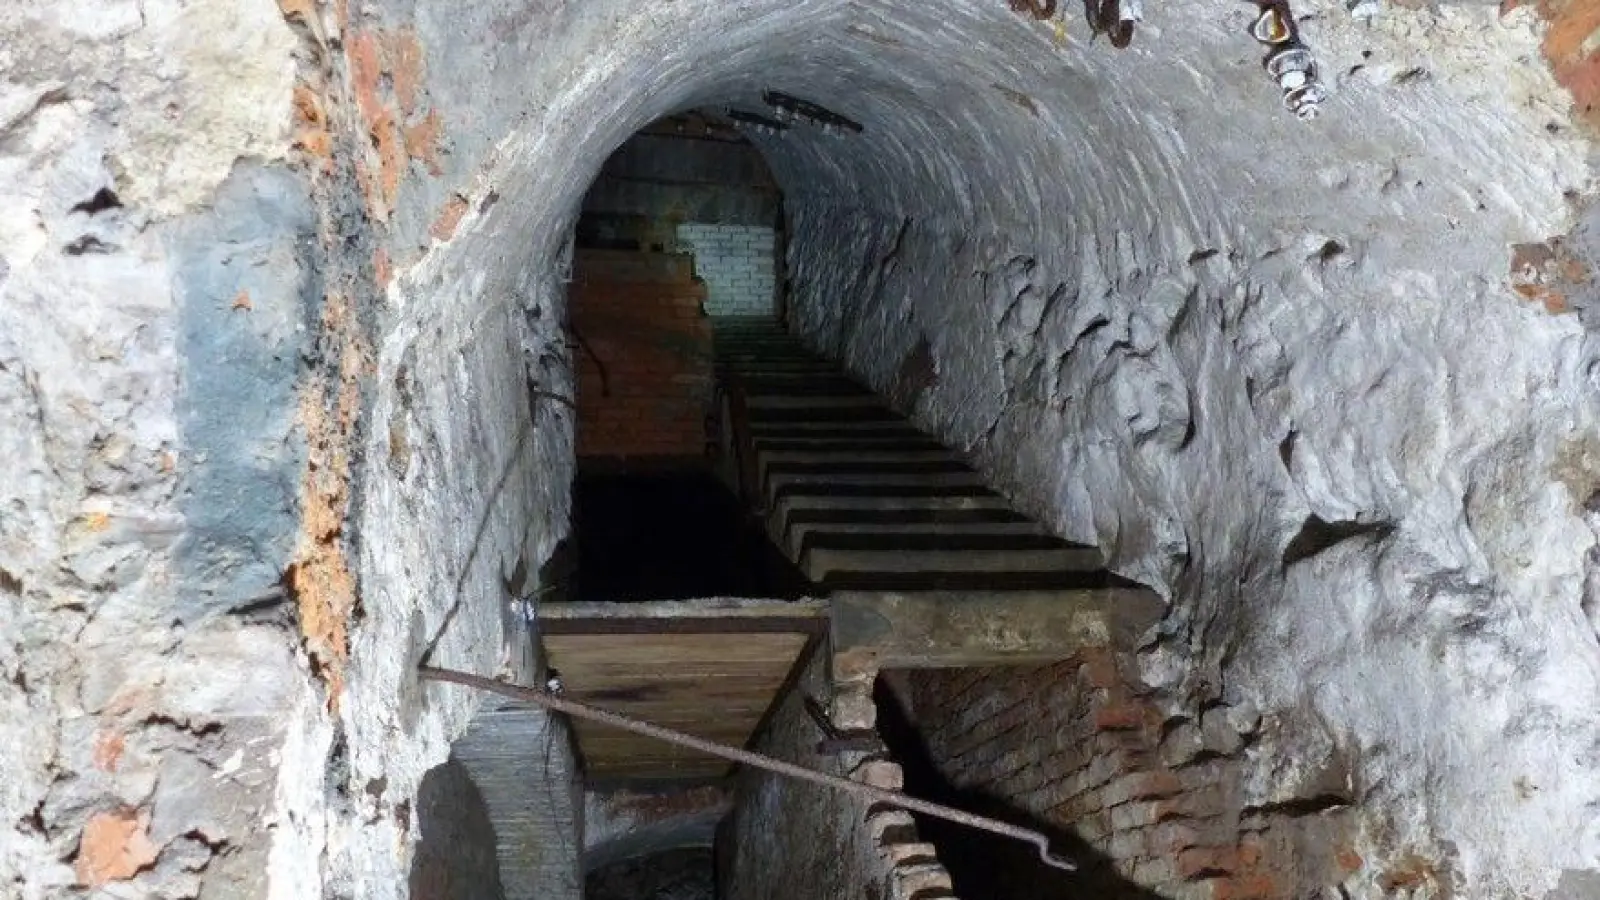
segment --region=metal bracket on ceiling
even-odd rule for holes
[[[778,91],[766,90],[763,94],[763,101],[772,107],[778,120],[785,123],[803,123],[820,129],[824,134],[832,136],[848,132],[858,134],[863,131],[863,126],[859,123],[813,102]]]

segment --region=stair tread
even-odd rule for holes
[[[829,407],[823,406],[779,407],[751,407],[748,414],[751,424],[808,422],[812,423],[867,422],[904,423],[903,419],[881,404],[864,406]]]
[[[793,482],[780,485],[770,494],[774,503],[793,496],[812,497],[878,497],[911,498],[946,497],[950,498],[993,497],[1002,505],[1005,501],[981,483],[943,484],[914,483],[906,484],[871,481],[864,483],[819,483]]]
[[[967,550],[915,550],[886,547],[879,549],[812,547],[803,552],[798,562],[803,572],[814,581],[820,580],[832,571],[903,573],[951,572],[994,572],[1008,573],[1062,571],[1099,571],[1103,567],[1100,555],[1096,549],[1071,547]]]
[[[966,593],[1068,591],[1118,586],[1097,548],[1063,541],[991,489],[962,454],[921,431],[832,361],[814,352],[776,320],[754,318],[714,324],[715,366],[723,378],[736,378],[743,395],[754,461],[768,504],[768,531],[811,581],[825,591],[915,592],[934,591]]]
[[[1007,506],[954,508],[891,506],[836,506],[832,507],[804,507],[790,510],[786,517],[786,528],[808,525],[861,526],[1006,525],[1026,525],[1042,529],[1039,524]]]
[[[1000,593],[1014,591],[1073,591],[1124,586],[1124,581],[1102,569],[1091,571],[1064,571],[1008,573],[980,572],[922,572],[914,573],[856,572],[839,572],[830,574],[816,584],[826,593],[843,591],[912,593],[924,592]]]

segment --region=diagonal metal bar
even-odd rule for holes
[[[1074,862],[1050,853],[1048,837],[1040,832],[838,776],[818,771],[749,751],[724,745],[585,704],[547,691],[526,687],[467,673],[428,666],[419,666],[418,673],[422,679],[457,684],[536,704],[545,708],[698,751],[727,760],[826,787],[1034,845],[1043,864],[1070,872],[1076,869]]]

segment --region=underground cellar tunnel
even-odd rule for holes
[[[235,0],[180,4],[22,6],[0,26],[6,73],[0,106],[0,398],[8,473],[0,482],[0,896],[278,897],[580,896],[589,868],[710,852],[720,897],[952,896],[961,878],[909,815],[749,771],[725,771],[462,687],[417,680],[419,662],[540,686],[552,664],[573,696],[610,690],[613,705],[667,703],[775,755],[884,785],[916,781],[872,702],[879,672],[908,672],[909,728],[938,779],[1021,820],[1039,821],[1120,890],[1166,897],[1593,897],[1600,882],[1600,667],[1594,311],[1595,5],[1579,0],[1506,3],[1296,2],[1287,13],[1231,0],[1149,2],[1131,33],[1074,5],[979,2],[373,3]],[[779,189],[772,317],[732,368],[802,383],[803,402],[749,407],[747,451],[722,485],[810,584],[800,595],[672,598],[611,612],[556,593],[574,517],[585,351],[571,346],[579,236],[624,247],[580,217],[605,160],[651,123],[696,112],[734,122]],[[960,552],[963,571],[872,556],[884,496],[907,561]],[[855,442],[849,466],[818,460],[804,441]],[[1038,571],[1027,579],[978,578],[1022,558]],[[698,773],[663,785],[650,768]]]

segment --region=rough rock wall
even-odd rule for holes
[[[1085,123],[1047,152],[1024,133],[958,122],[957,130],[1031,165],[1031,174],[993,178],[971,192],[975,227],[900,196],[865,214],[843,198],[792,199],[796,321],[802,333],[975,457],[1022,504],[1072,538],[1102,545],[1120,569],[1170,596],[1174,613],[1145,657],[1148,679],[1186,698],[1171,712],[1189,714],[1213,700],[1258,707],[1280,723],[1256,750],[1248,802],[1267,805],[1295,795],[1335,759],[1351,758],[1363,867],[1346,888],[1359,897],[1381,893],[1384,872],[1415,859],[1430,889],[1474,895],[1543,894],[1597,866],[1600,718],[1591,700],[1600,684],[1594,517],[1597,344],[1575,315],[1553,315],[1535,291],[1511,291],[1512,245],[1564,233],[1588,178],[1582,144],[1535,59],[1538,45],[1519,16],[1448,6],[1431,15],[1394,10],[1368,34],[1325,17],[1314,36],[1340,77],[1341,99],[1297,140],[1241,107],[1229,74],[1179,65],[1199,90],[1146,93],[1138,57],[1089,98],[1030,90],[1041,123],[1071,114]],[[1206,116],[1242,124],[1232,133],[1200,127],[1190,98],[1206,97]],[[933,384],[897,391],[918,358],[931,362]],[[791,185],[810,164],[773,152],[778,175]],[[858,184],[887,181],[876,158],[863,154]],[[1279,150],[1240,158],[1239,132]],[[1489,88],[1477,77],[1489,58],[1505,77]],[[1203,29],[1195,45],[1227,57]]]
[[[260,827],[273,823],[279,749],[298,709],[314,702],[279,582],[295,548],[299,484],[308,448],[298,428],[297,372],[322,293],[315,258],[318,217],[307,180],[286,168],[297,40],[270,2],[8,5],[0,31],[0,458],[0,875],[0,896],[65,898],[101,888],[140,897],[259,896],[265,891],[268,847]]]
[[[240,2],[14,5],[2,27],[0,109],[0,403],[8,471],[0,480],[0,669],[0,894],[27,898],[99,893],[139,897],[404,896],[416,830],[415,791],[477,705],[466,691],[414,688],[408,669],[430,647],[436,662],[527,677],[516,598],[564,525],[564,473],[533,458],[570,459],[570,430],[528,405],[523,309],[490,323],[471,353],[455,352],[492,307],[457,308],[451,321],[417,310],[440,351],[410,365],[404,342],[417,336],[377,292],[395,273],[384,222],[407,222],[394,192],[431,172],[430,115],[416,110],[419,45],[399,35],[377,51],[337,8]],[[383,121],[390,104],[405,113],[406,174],[389,144],[373,142],[367,116]],[[448,232],[433,210],[404,240]]]

